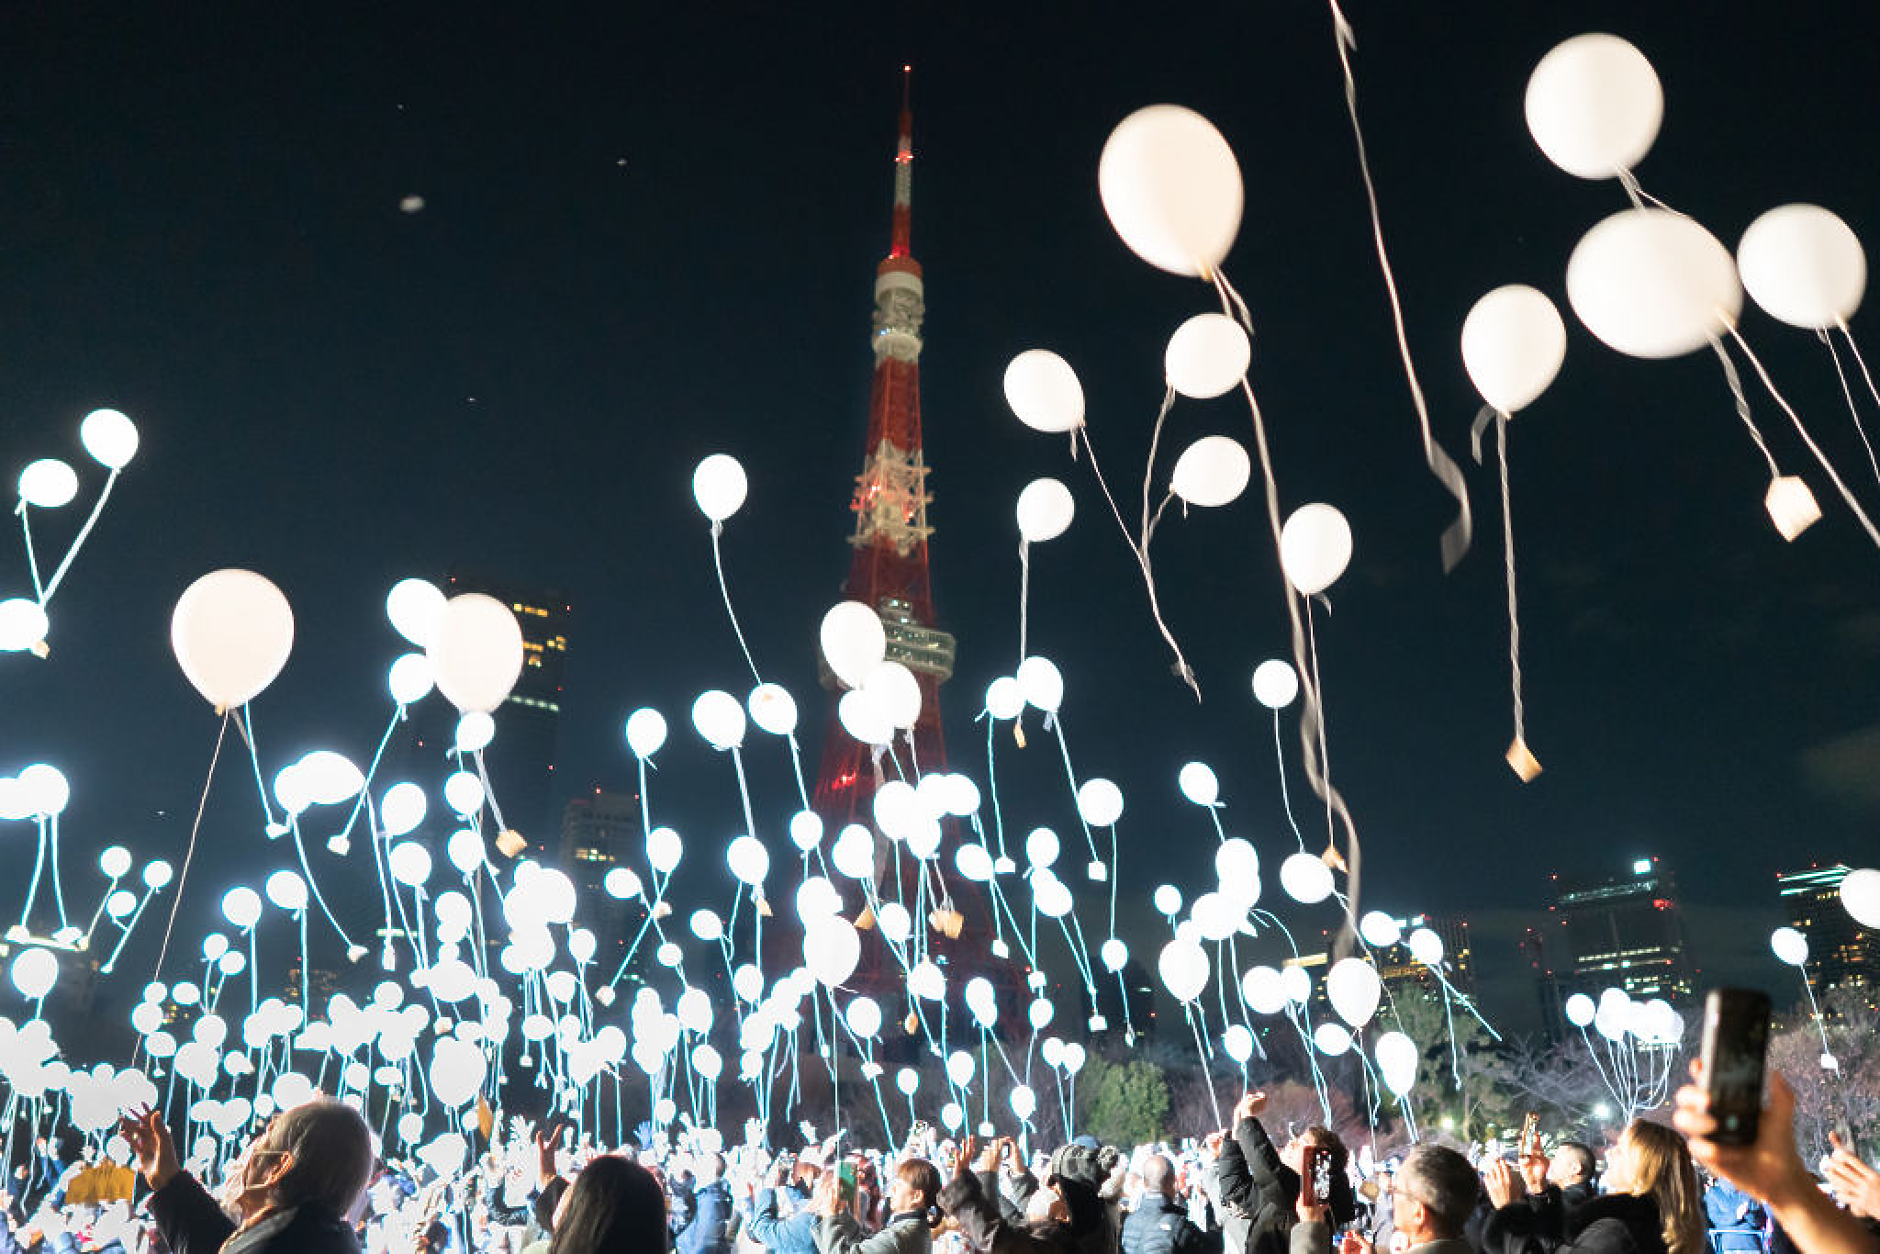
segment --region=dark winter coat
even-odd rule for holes
[[[1213,1254],[1222,1248],[1219,1234],[1205,1234],[1188,1219],[1185,1209],[1173,1200],[1159,1195],[1144,1198],[1140,1207],[1125,1220],[1121,1234],[1121,1254]]]
[[[1246,1170],[1249,1188],[1241,1207],[1251,1215],[1245,1254],[1288,1254],[1288,1235],[1296,1220],[1296,1206],[1301,1186],[1299,1174],[1282,1162],[1278,1153],[1257,1117],[1241,1120],[1234,1129],[1234,1141]],[[1335,1226],[1342,1227],[1356,1217],[1356,1203],[1346,1171],[1333,1171],[1330,1207]]]
[[[313,1201],[271,1215],[240,1231],[198,1181],[189,1172],[180,1172],[148,1197],[148,1208],[162,1237],[172,1254],[357,1254],[361,1249],[352,1229],[334,1210]]]
[[[938,1201],[942,1210],[959,1224],[970,1247],[981,1254],[1107,1254],[1108,1236],[1102,1217],[1101,1205],[1091,1190],[1087,1206],[1067,1196],[1073,1215],[1072,1223],[1045,1222],[1030,1224],[1014,1220],[997,1197],[997,1181],[966,1174],[955,1176],[940,1192]]]
[[[1567,1209],[1557,1191],[1551,1190],[1497,1208],[1486,1226],[1483,1239],[1484,1254],[1667,1254],[1657,1205],[1651,1197],[1620,1193],[1596,1197],[1581,1206]]]
[[[931,1247],[931,1232],[924,1216],[915,1213],[893,1215],[881,1230],[871,1235],[864,1235],[857,1220],[847,1213],[823,1217],[816,1243],[820,1254],[929,1254]]]

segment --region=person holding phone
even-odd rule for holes
[[[890,1217],[880,1231],[866,1236],[852,1209],[853,1198],[844,1199],[842,1186],[834,1177],[826,1178],[818,1192],[816,1209],[821,1217],[816,1243],[820,1254],[928,1254],[939,1213],[935,1204],[940,1190],[940,1174],[933,1164],[921,1158],[906,1158],[895,1169],[888,1193]]]
[[[1258,1091],[1244,1095],[1235,1106],[1233,1139],[1246,1170],[1248,1187],[1241,1204],[1252,1214],[1244,1254],[1288,1254],[1288,1235],[1295,1222],[1307,1150],[1320,1150],[1327,1156],[1322,1166],[1329,1188],[1325,1203],[1332,1224],[1343,1227],[1356,1217],[1356,1201],[1348,1175],[1348,1151],[1336,1134],[1326,1128],[1314,1126],[1289,1139],[1283,1148],[1275,1147],[1258,1117],[1267,1107],[1266,1093]]]
[[[1682,1137],[1661,1125],[1638,1120],[1627,1127],[1607,1155],[1606,1181],[1610,1192],[1570,1210],[1563,1205],[1559,1193],[1545,1187],[1550,1164],[1535,1134],[1523,1147],[1519,1168],[1499,1158],[1486,1166],[1482,1178],[1495,1209],[1483,1233],[1484,1254],[1707,1254],[1709,1248],[1695,1167]]]

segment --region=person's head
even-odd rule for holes
[[[1414,1246],[1438,1239],[1460,1237],[1466,1222],[1473,1211],[1481,1188],[1476,1172],[1464,1156],[1446,1147],[1423,1143],[1409,1151],[1393,1176],[1392,1223]]]
[[[666,1196],[655,1178],[640,1165],[615,1156],[604,1155],[596,1158],[579,1172],[568,1191],[566,1205],[556,1217],[548,1254],[600,1254],[604,1251],[666,1248]]]
[[[234,1182],[234,1205],[245,1224],[265,1212],[284,1210],[305,1204],[319,1204],[342,1216],[351,1211],[371,1176],[375,1161],[370,1132],[360,1113],[341,1101],[322,1097],[277,1114],[244,1152]]]
[[[1328,1128],[1312,1126],[1290,1140],[1280,1152],[1281,1162],[1296,1173],[1303,1173],[1305,1151],[1310,1147],[1322,1148],[1332,1151],[1336,1169],[1343,1170],[1346,1150],[1340,1138]]]
[[[1144,1160],[1141,1168],[1142,1186],[1145,1195],[1159,1195],[1169,1198],[1174,1196],[1176,1181],[1176,1171],[1173,1162],[1163,1154],[1152,1154]]]
[[[1707,1247],[1706,1224],[1694,1165],[1683,1137],[1669,1127],[1636,1119],[1620,1136],[1607,1155],[1606,1181],[1613,1191],[1651,1197],[1657,1205],[1663,1237],[1670,1254],[1698,1254]]]
[[[941,1187],[940,1173],[931,1162],[920,1158],[909,1158],[902,1161],[896,1169],[889,1190],[889,1207],[892,1214],[918,1213],[924,1217],[929,1216]]]
[[[1595,1158],[1591,1148],[1576,1141],[1564,1141],[1559,1143],[1551,1160],[1547,1176],[1548,1182],[1562,1188],[1590,1182],[1594,1176]]]

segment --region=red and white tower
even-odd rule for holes
[[[922,270],[910,251],[912,144],[904,69],[904,94],[895,164],[891,248],[877,268],[872,342],[875,364],[863,463],[850,506],[856,518],[845,597],[874,607],[885,626],[888,659],[902,663],[916,676],[922,695],[922,711],[913,732],[913,761],[899,764],[908,776],[946,769],[938,689],[952,673],[955,651],[954,637],[936,627],[929,572],[928,468],[923,456],[918,365],[924,309]],[[852,738],[833,715],[833,704],[813,803],[832,833],[850,822],[870,823],[878,770],[871,749]]]

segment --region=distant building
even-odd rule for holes
[[[561,593],[546,589],[532,589],[453,571],[444,587],[448,596],[482,592],[504,603],[515,613],[524,639],[524,666],[513,691],[494,715],[496,734],[486,756],[493,796],[507,825],[525,837],[534,853],[545,854],[550,850],[549,833],[555,830],[555,768],[571,605]]]
[[[1557,902],[1550,910],[1562,932],[1570,965],[1561,978],[1566,992],[1583,992],[1596,997],[1605,987],[1618,987],[1635,999],[1662,998],[1675,1004],[1689,1005],[1694,997],[1695,975],[1681,914],[1674,875],[1651,857],[1634,861],[1628,874],[1576,879],[1556,874]]]
[[[1567,1037],[1568,1025],[1564,1010],[1565,993],[1545,947],[1545,931],[1541,928],[1527,927],[1516,949],[1536,994],[1543,1037],[1549,1044],[1556,1044]]]
[[[1371,946],[1370,953],[1381,982],[1393,993],[1416,988],[1439,994],[1439,983],[1429,967],[1414,955],[1409,945],[1413,933],[1427,928],[1443,942],[1442,976],[1451,988],[1473,998],[1475,994],[1475,975],[1469,926],[1465,918],[1445,916],[1417,915],[1395,919],[1401,939],[1390,946]],[[1323,991],[1323,978],[1330,965],[1333,931],[1321,932],[1322,950],[1288,959],[1281,965],[1305,967],[1314,976],[1314,1008],[1330,1010]]]
[[[579,895],[582,923],[594,932],[597,943],[595,963],[609,974],[619,964],[629,940],[629,920],[642,914],[639,902],[616,899],[604,890],[607,872],[630,863],[630,852],[638,846],[643,836],[638,797],[629,794],[611,793],[596,789],[592,794],[570,798],[562,814],[557,865],[574,881]]]
[[[1815,866],[1777,874],[1777,886],[1789,925],[1804,933],[1810,943],[1808,971],[1818,993],[1843,988],[1880,988],[1880,934],[1858,925],[1840,901],[1839,887],[1851,868],[1839,863],[1827,867]]]

